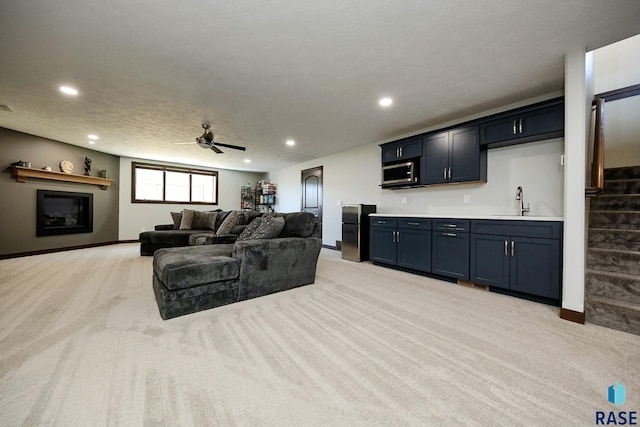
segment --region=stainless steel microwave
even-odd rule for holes
[[[382,185],[408,183],[418,183],[419,175],[417,165],[415,161],[408,161],[406,162],[383,166],[382,171]]]

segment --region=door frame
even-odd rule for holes
[[[323,166],[317,166],[315,167],[306,169],[301,171],[301,178],[300,209],[302,211],[304,207],[304,177],[305,173],[308,173],[314,171],[319,171],[319,178],[320,184],[322,188],[322,197],[323,195]],[[319,201],[319,206],[318,221],[322,226],[323,218],[323,197]]]

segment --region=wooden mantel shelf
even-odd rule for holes
[[[101,189],[105,190],[112,184],[112,180],[104,178],[66,173],[29,168],[17,166],[12,166],[12,172],[17,182],[26,182],[27,178],[33,178],[51,180],[70,182],[93,185],[98,185]]]

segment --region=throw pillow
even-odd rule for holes
[[[252,238],[251,236],[253,232],[257,229],[260,224],[262,220],[262,218],[258,217],[249,223],[241,233],[236,240],[237,241],[251,240]]]
[[[196,230],[214,230],[217,213],[215,212],[207,212],[195,211],[193,219],[191,226],[191,229]]]
[[[182,219],[182,212],[170,212],[172,218],[173,224],[173,228],[175,229],[179,229]]]
[[[233,229],[239,224],[240,220],[240,211],[231,211],[226,217],[217,230],[216,234],[219,235],[230,234]]]
[[[278,237],[283,229],[285,224],[285,219],[281,216],[275,216],[269,215],[262,217],[256,230],[252,232],[251,236],[251,240],[258,239],[269,239]]]
[[[191,226],[195,212],[194,210],[184,209],[183,212],[181,223],[179,229],[182,230],[187,230],[191,229]]]
[[[216,222],[215,226],[214,231],[217,231],[221,225],[230,213],[230,211],[219,211],[217,214]]]

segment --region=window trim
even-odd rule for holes
[[[176,204],[181,205],[185,204],[192,205],[218,205],[219,187],[219,176],[218,171],[164,165],[136,162],[131,162],[131,203],[154,204]],[[215,178],[215,202],[171,201],[166,201],[166,175],[164,172],[177,172],[189,174],[189,200],[192,196],[192,174],[214,176]],[[163,196],[163,200],[138,200],[135,193],[136,185],[136,171],[138,168],[143,169],[158,170],[163,172]]]

